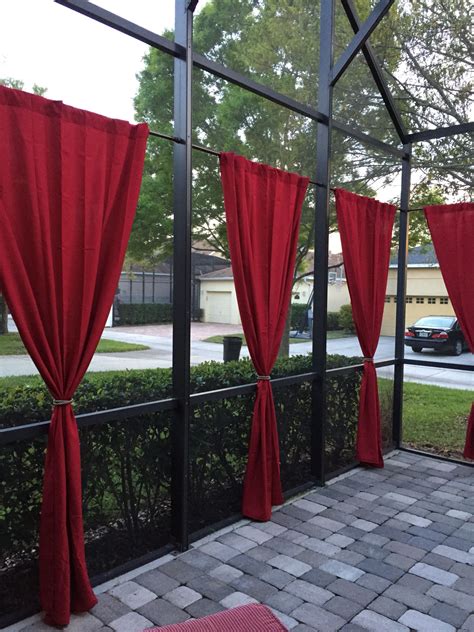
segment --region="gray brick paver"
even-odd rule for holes
[[[314,629],[323,632],[335,632],[343,627],[346,622],[343,618],[327,611],[311,603],[305,603],[294,610],[291,614],[292,617],[304,623],[316,626]]]
[[[99,604],[85,617],[72,617],[71,632],[139,632],[152,625],[165,625],[203,616],[246,603],[266,603],[287,628],[299,632],[342,630],[346,631],[404,632],[410,629],[431,632],[474,631],[474,478],[472,469],[401,452],[394,458],[388,458],[383,471],[360,470],[324,488],[315,489],[273,513],[272,520],[265,523],[241,522],[196,544],[187,552],[140,575],[127,575],[99,598]],[[45,632],[44,623],[28,623],[22,632]]]
[[[436,603],[429,612],[429,615],[435,618],[450,624],[457,629],[459,629],[468,617],[468,613],[464,610],[445,603]]]
[[[398,620],[403,613],[407,610],[406,606],[385,596],[380,596],[368,605],[368,609],[376,612],[382,615],[394,620]]]
[[[440,620],[420,612],[413,610],[409,610],[403,614],[399,620],[399,622],[407,626],[420,632],[432,632],[436,629],[436,632],[456,632],[456,628],[451,625]]]

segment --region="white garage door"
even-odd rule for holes
[[[231,291],[225,291],[219,292],[217,291],[207,292],[206,311],[207,311],[206,318],[206,322],[223,323],[231,323]]]

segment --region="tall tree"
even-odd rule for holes
[[[312,0],[210,0],[195,18],[194,45],[200,53],[302,102],[316,106],[318,93],[319,37],[319,3]],[[440,94],[452,95],[449,106],[455,110],[454,120],[464,120],[469,112],[470,84],[465,75],[466,65],[458,66],[456,37],[463,37],[461,0],[442,0],[454,13],[438,11],[434,27],[431,13],[424,10],[440,3],[429,0],[414,3],[403,0],[390,11],[371,37],[371,41],[403,108],[403,114],[410,129],[442,124],[440,108],[426,111],[426,98],[432,84],[442,86]],[[194,141],[212,148],[240,153],[247,157],[311,176],[315,173],[316,129],[314,122],[200,70],[194,69]],[[171,148],[163,141],[152,140],[149,145],[142,194],[128,254],[136,260],[153,261],[169,254],[172,248]],[[392,144],[399,142],[369,70],[359,53],[334,90],[334,116]],[[359,193],[371,195],[399,175],[401,161],[334,131],[331,168],[333,182]],[[218,165],[215,157],[195,152],[193,158],[193,239],[228,257],[228,250]],[[146,120],[152,128],[173,134],[172,59],[153,49],[146,55],[135,102],[137,120]],[[306,256],[313,242],[314,195],[309,192],[303,211],[296,274],[300,274]],[[353,34],[340,2],[336,2],[335,58],[343,51]],[[437,53],[425,70],[426,77],[417,74],[417,90],[411,86],[411,76],[416,69],[411,56],[426,41]],[[453,181],[453,172],[436,161],[425,170],[432,183],[459,187],[462,178]],[[419,166],[436,157],[436,143],[431,143],[428,150],[422,147],[414,154]],[[451,139],[453,149],[452,160],[466,163],[464,139]],[[369,0],[355,0],[356,8],[362,19],[369,14],[373,3]],[[402,78],[408,87],[409,95],[399,93]],[[471,43],[464,38],[462,54],[467,53]],[[337,231],[337,222],[331,213],[331,231]],[[422,224],[414,234],[424,238]],[[444,34],[438,43],[436,36],[438,28]]]

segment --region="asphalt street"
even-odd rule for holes
[[[119,341],[140,343],[149,346],[150,350],[121,353],[96,354],[89,367],[90,371],[128,370],[163,367],[170,367],[172,360],[172,348],[171,329],[168,325],[167,330],[163,327],[117,328],[105,330],[103,337]],[[474,390],[474,372],[430,367],[418,367],[406,365],[405,370],[405,380],[456,388]],[[223,346],[197,339],[211,334],[205,324],[199,324],[193,336],[191,351],[191,364],[196,365],[206,361],[223,361]],[[0,377],[15,375],[28,375],[37,373],[36,368],[28,356],[2,356],[0,362]],[[459,357],[435,353],[429,350],[417,355],[410,349],[406,347],[406,358],[427,360],[431,359],[441,362],[474,365],[474,355],[465,352]],[[356,337],[328,340],[328,352],[350,356],[362,354]],[[392,358],[394,353],[394,337],[381,337],[375,358],[380,360]],[[290,345],[290,355],[306,354],[311,350],[311,341]],[[378,369],[379,375],[390,377],[393,373],[393,367]],[[248,356],[247,348],[243,346],[240,357]],[[218,329],[219,325],[212,325],[213,329]]]

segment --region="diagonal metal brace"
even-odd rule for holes
[[[330,79],[330,84],[334,86],[357,54],[362,48],[372,33],[393,4],[394,0],[380,0],[372,12],[367,19],[362,25],[346,49],[341,55],[333,67]]]
[[[194,12],[196,8],[199,1],[200,0],[188,0],[187,4],[186,5],[186,10],[189,11]]]
[[[407,132],[389,87],[384,77],[382,69],[370,43],[367,41],[362,48],[364,56],[387,109],[394,126],[401,141],[405,144],[406,140]],[[354,5],[353,0],[342,0],[342,4],[355,35],[360,29],[361,23]]]

